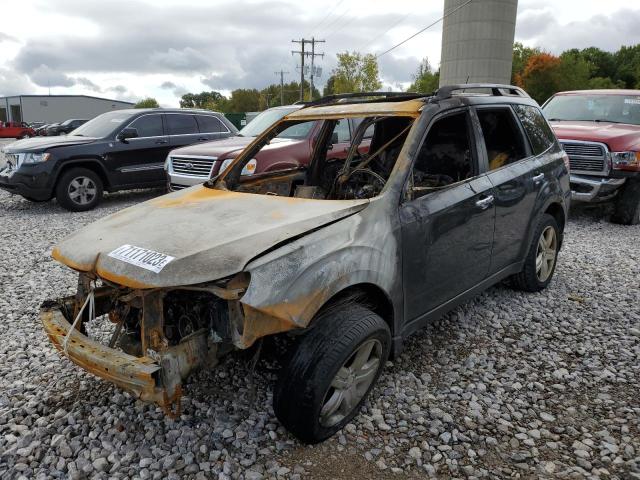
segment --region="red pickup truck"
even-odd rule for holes
[[[590,90],[561,92],[556,94],[545,103],[543,110],[570,160],[572,200],[584,202],[597,202],[614,201],[615,207],[612,221],[629,225],[640,223],[640,90]]]
[[[0,121],[0,138],[16,138],[21,139],[28,138],[32,137],[36,135],[35,131],[25,123],[9,122],[4,122]]]

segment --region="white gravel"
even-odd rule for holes
[[[426,476],[506,478],[640,478],[640,227],[617,226],[600,219],[601,209],[582,209],[571,219],[554,281],[543,294],[522,294],[498,285],[412,337],[400,358],[388,366],[363,413],[339,434],[316,448],[300,445],[275,419],[271,406],[272,361],[259,361],[254,405],[247,384],[247,359],[236,354],[213,371],[200,373],[187,387],[182,417],[175,421],[62,359],[45,338],[36,313],[41,301],[75,291],[76,275],[50,258],[51,246],[75,229],[107,214],[154,196],[158,192],[138,192],[109,195],[97,210],[81,214],[64,212],[53,202],[37,204],[0,192],[0,456],[0,478],[216,478],[220,479],[301,478],[422,478]]]

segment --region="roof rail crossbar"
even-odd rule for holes
[[[469,89],[487,89],[491,90],[491,96],[503,96],[510,95],[530,98],[528,94],[521,88],[513,85],[481,83],[472,83],[470,84],[447,85],[439,88],[435,93],[435,98],[439,100],[450,98],[453,94],[453,92]]]
[[[400,99],[410,99],[421,98],[427,96],[423,93],[401,92],[388,92],[359,92],[336,94],[329,95],[322,97],[319,99],[308,102],[302,102],[306,107],[322,105],[343,100],[356,99],[362,98],[377,97]]]

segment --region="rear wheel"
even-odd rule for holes
[[[351,304],[329,312],[315,320],[315,324],[300,340],[288,364],[281,370],[274,394],[274,410],[278,418],[289,431],[305,443],[317,443],[326,439],[345,426],[356,415],[382,370],[389,354],[391,341],[390,329],[382,318],[370,310],[357,304]]]
[[[544,214],[535,229],[533,239],[531,244],[522,270],[510,278],[512,286],[516,289],[531,292],[541,291],[551,282],[555,269],[560,242],[560,231],[557,223],[554,217],[548,214]]]
[[[103,186],[100,178],[94,171],[84,168],[72,168],[61,176],[56,187],[56,197],[60,205],[64,208],[71,211],[85,211],[93,209],[101,200],[103,191]]]
[[[613,222],[626,225],[636,225],[640,223],[640,181],[633,181],[629,180],[623,185],[622,190],[619,194],[616,202],[614,215],[612,217]]]

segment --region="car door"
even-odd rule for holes
[[[431,123],[415,158],[408,186],[408,197],[400,206],[404,300],[405,313],[409,323],[419,319],[486,279],[490,264],[495,216],[491,183],[485,174],[481,173],[477,146],[468,110],[458,109],[435,118]]]
[[[230,131],[215,115],[195,115],[196,121],[197,122],[200,135],[197,136],[197,142],[215,140],[225,138],[230,135]]]
[[[172,149],[188,145],[202,141],[208,140],[209,139],[200,134],[199,128],[194,114],[178,113],[167,113],[165,116],[167,123],[169,136]]]
[[[137,132],[137,137],[124,140],[115,140],[112,148],[107,155],[107,163],[109,168],[114,174],[114,178],[119,187],[136,185],[145,186],[164,183],[164,162],[171,148],[168,136],[165,133],[163,122],[163,115],[159,113],[150,113],[138,117],[124,128],[134,128]]]
[[[497,273],[522,259],[524,249],[528,246],[528,233],[531,220],[535,215],[535,204],[544,177],[539,163],[533,154],[521,125],[511,106],[507,105],[476,107],[474,113],[477,117],[482,132],[481,141],[482,145],[481,149],[487,160],[487,175],[493,186],[496,212],[495,233],[490,274]]]

